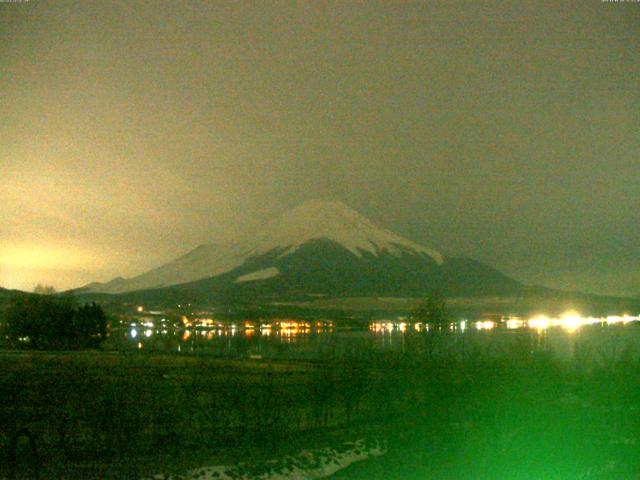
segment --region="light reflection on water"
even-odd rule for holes
[[[577,351],[588,349],[596,351],[616,350],[620,352],[634,350],[640,358],[640,329],[636,328],[640,317],[628,315],[601,317],[584,317],[575,312],[570,311],[558,317],[538,315],[527,318],[518,317],[467,319],[448,324],[439,325],[402,319],[381,320],[348,327],[328,321],[306,321],[284,320],[231,323],[212,322],[210,326],[192,326],[188,328],[165,328],[154,330],[143,323],[132,327],[113,331],[116,348],[210,354],[235,357],[294,358],[311,359],[371,350],[410,353],[424,349],[426,341],[434,352],[467,352],[480,351],[484,353],[500,352],[514,347],[548,351],[560,357],[573,358]]]

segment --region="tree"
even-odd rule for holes
[[[40,283],[38,283],[34,289],[34,293],[44,295],[52,295],[56,293],[56,289],[52,286],[48,285],[44,285]]]
[[[39,349],[75,349],[96,346],[106,338],[106,317],[102,308],[94,303],[77,307],[72,298],[47,295],[31,295],[13,299],[6,309],[3,324],[3,333],[11,343],[24,347]]]
[[[426,297],[424,301],[418,306],[413,315],[416,320],[427,323],[438,324],[446,323],[450,318],[447,310],[445,297],[438,293],[432,293]]]
[[[107,321],[106,316],[102,308],[94,303],[81,305],[74,313],[71,324],[70,333],[73,337],[76,345],[86,347],[97,346],[100,342],[106,338],[107,332]]]

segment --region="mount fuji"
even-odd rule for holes
[[[519,293],[525,286],[484,264],[467,258],[451,258],[378,226],[341,202],[315,200],[301,204],[277,218],[225,245],[212,243],[203,245],[164,265],[129,279],[118,278],[106,283],[92,283],[76,291],[82,293],[126,294],[131,292],[150,291],[173,298],[206,301],[234,298],[270,298],[296,295],[343,296],[419,296],[429,292],[438,291],[446,295],[498,295]]]

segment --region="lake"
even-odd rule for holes
[[[111,347],[120,350],[131,350],[171,352],[182,354],[199,354],[235,358],[316,360],[349,356],[360,356],[378,352],[410,354],[427,351],[433,355],[507,355],[524,351],[546,352],[559,359],[610,362],[625,356],[632,358],[640,358],[640,318],[632,316],[617,316],[598,318],[567,314],[558,318],[539,316],[527,319],[512,317],[489,320],[480,318],[471,320],[467,319],[440,326],[424,323],[412,323],[402,318],[382,320],[358,325],[343,324],[339,321],[270,320],[264,322],[212,322],[208,325],[179,328],[146,321],[131,322],[126,328],[113,329],[111,333]]]

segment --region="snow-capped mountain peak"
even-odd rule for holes
[[[301,245],[310,240],[324,238],[338,243],[356,255],[361,256],[364,250],[376,255],[384,250],[392,254],[399,254],[402,250],[414,253],[423,253],[429,255],[440,265],[444,259],[441,254],[375,225],[371,221],[340,201],[330,201],[312,200],[299,205],[270,222],[246,239],[245,244],[254,246],[249,250],[254,253],[263,253],[277,247],[283,247],[287,249],[283,255],[291,253]]]
[[[358,257],[362,257],[364,252],[377,256],[384,252],[399,257],[406,254],[422,257],[428,256],[437,264],[443,264],[443,255],[375,225],[369,220],[341,202],[313,200],[304,203],[286,212],[277,218],[225,245],[211,244],[201,245],[190,252],[164,265],[129,279],[120,278],[104,284],[94,283],[84,288],[91,291],[110,293],[164,287],[216,276],[236,269],[252,258],[274,251],[280,252],[278,259],[293,254],[303,245],[312,240],[326,239],[334,242]],[[272,268],[260,273],[248,273],[238,278],[239,282],[250,281],[277,275],[279,270]]]

